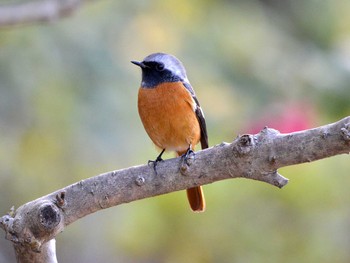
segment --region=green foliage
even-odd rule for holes
[[[143,129],[137,113],[136,104],[140,73],[129,61],[141,59],[152,52],[161,51],[174,54],[185,64],[189,77],[206,114],[210,145],[233,140],[237,134],[256,131],[267,125],[285,132],[317,126],[337,120],[350,114],[350,86],[350,4],[347,0],[303,1],[252,0],[248,1],[135,1],[119,1],[105,0],[87,3],[73,16],[50,24],[16,27],[0,31],[0,210],[3,215],[13,205],[17,206],[76,181],[107,171],[139,164],[155,158],[157,153]],[[193,215],[188,207],[184,191],[120,206],[89,216],[74,224],[58,237],[58,257],[61,262],[328,262],[349,262],[349,210],[348,206],[349,164],[348,156],[339,156],[328,160],[282,169],[281,173],[290,178],[290,183],[282,191],[257,182],[237,179],[206,186],[207,212]],[[14,262],[10,244],[0,238],[0,262]]]

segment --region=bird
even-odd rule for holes
[[[193,153],[196,145],[200,142],[202,149],[208,148],[208,138],[205,117],[194,90],[189,81],[184,67],[181,61],[172,55],[164,53],[154,53],[147,56],[141,61],[130,61],[141,68],[142,72],[142,78],[140,87],[138,91],[138,112],[144,127],[148,135],[152,141],[161,152],[154,161],[148,161],[153,163],[155,169],[158,162],[162,161],[162,154],[166,151],[174,151],[177,155],[186,158]],[[197,186],[186,190],[189,203],[193,212],[202,212],[206,210],[206,205],[202,186]]]

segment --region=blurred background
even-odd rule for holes
[[[318,126],[336,121],[350,114],[350,0],[250,0],[246,1],[210,0],[127,1],[101,0],[86,3],[70,17],[47,24],[15,27],[0,30],[0,215],[7,213],[13,205],[18,206],[80,180],[108,171],[146,163],[158,154],[143,128],[137,113],[137,93],[141,77],[140,69],[131,64],[129,60],[141,60],[148,54],[159,51],[175,54],[186,66],[188,75],[206,115],[210,145],[232,141],[238,134],[259,132],[266,125],[286,133]],[[238,179],[221,181],[204,187],[207,201],[207,211],[201,215],[190,212],[184,191],[119,206],[85,217],[71,225],[57,237],[58,262],[155,262],[350,262],[350,231],[349,156],[338,156],[325,160],[281,169],[280,173],[291,180],[282,190],[260,182]],[[4,232],[0,230],[0,262],[15,262],[12,246],[4,237]]]

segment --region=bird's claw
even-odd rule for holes
[[[182,155],[183,161],[185,163],[188,165],[192,164],[191,163],[191,160],[195,158],[195,152],[189,147],[185,154]]]
[[[150,166],[151,163],[153,165],[153,169],[156,175],[157,175],[157,172],[156,167],[158,163],[163,161],[163,159],[161,157],[165,150],[164,148],[160,154],[159,154],[155,160],[148,160],[148,165]]]

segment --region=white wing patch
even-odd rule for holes
[[[196,111],[196,110],[198,107],[197,103],[195,101],[191,95],[192,105],[191,104],[192,108],[192,109],[195,113]]]

